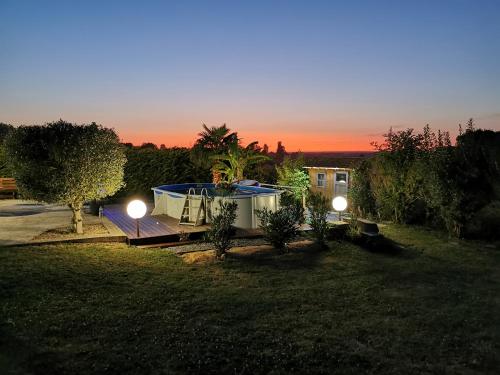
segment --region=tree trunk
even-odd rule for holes
[[[73,214],[72,221],[73,231],[78,234],[83,234],[83,222],[81,210],[82,208],[82,204],[80,203],[76,203],[78,204],[71,204],[70,207],[72,210]]]

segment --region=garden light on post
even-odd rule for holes
[[[132,200],[127,206],[127,212],[130,217],[136,220],[137,236],[138,237],[140,237],[139,223],[139,219],[143,217],[146,213],[147,209],[146,205],[143,201],[139,200]]]
[[[332,206],[334,210],[338,212],[339,220],[340,222],[341,220],[341,214],[347,207],[347,200],[342,196],[336,196],[332,201]]]

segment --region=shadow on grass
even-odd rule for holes
[[[270,246],[263,246],[255,247],[250,251],[231,251],[227,253],[227,259],[258,266],[267,266],[279,269],[304,269],[313,268],[319,264],[322,258],[326,255],[328,251],[313,243],[309,242],[292,243],[287,252],[283,252]]]
[[[372,237],[361,235],[353,237],[345,237],[346,240],[364,249],[373,253],[389,256],[412,259],[421,255],[421,251],[414,248],[406,247],[399,243],[381,234],[380,235]]]
[[[20,374],[25,373],[26,368],[31,373],[47,373],[56,374],[58,373],[54,367],[47,364],[52,363],[57,363],[59,359],[54,353],[40,353],[30,342],[21,340],[11,333],[9,329],[4,325],[0,324],[0,373],[5,374]]]

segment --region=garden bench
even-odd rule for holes
[[[12,197],[15,198],[17,191],[18,191],[15,179],[13,178],[0,178],[0,195],[8,194],[12,194]]]
[[[357,224],[361,234],[368,237],[376,237],[380,235],[379,230],[379,229],[376,223],[369,220],[363,219],[357,219]]]

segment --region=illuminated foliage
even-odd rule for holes
[[[190,154],[190,158],[195,167],[203,174],[202,180],[206,181],[211,179],[213,160],[210,158],[215,155],[226,154],[231,145],[236,145],[240,142],[237,133],[232,131],[224,124],[218,127],[209,127],[203,123],[203,131],[198,134],[198,138],[191,150]]]
[[[236,213],[238,206],[236,201],[220,201],[220,205],[217,214],[213,216],[210,230],[207,233],[208,237],[215,247],[216,252],[216,256],[218,259],[222,259],[225,253],[232,247],[231,240],[232,226],[236,219]]]
[[[283,251],[287,250],[288,243],[298,235],[299,227],[298,217],[301,215],[296,204],[289,206],[282,206],[281,208],[274,212],[266,208],[257,211],[257,216],[260,221],[260,228],[264,231],[264,235],[267,241],[277,249]]]
[[[124,165],[126,160],[123,147],[119,142],[117,134],[112,130],[93,123],[89,125],[76,125],[61,120],[42,126],[20,126],[9,133],[5,141],[7,158],[17,182],[18,188],[24,197],[50,203],[65,203],[74,211],[72,221],[74,232],[83,233],[83,224],[81,212],[84,201],[99,199],[112,195],[123,185]]]
[[[254,165],[269,160],[269,157],[260,153],[256,149],[257,142],[253,142],[246,147],[242,147],[235,143],[230,145],[226,153],[212,156],[211,158],[215,163],[212,168],[212,170],[215,174],[219,175],[222,181],[228,183],[235,181],[243,180],[245,177],[245,170],[252,165]]]
[[[304,161],[302,157],[300,157],[293,159],[288,156],[284,158],[282,165],[276,166],[277,176],[278,176],[277,181],[278,185],[287,186],[291,186],[293,196],[297,201],[301,201],[303,196],[311,186],[309,176],[304,170]]]

